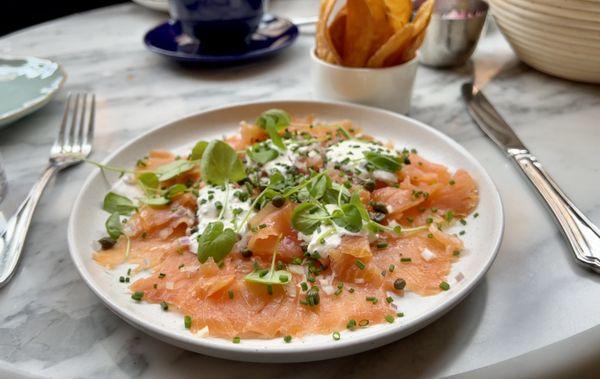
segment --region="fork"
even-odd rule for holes
[[[69,93],[67,99],[62,121],[59,128],[58,135],[51,149],[48,165],[14,215],[9,219],[5,230],[0,236],[0,287],[6,285],[12,277],[17,267],[35,208],[48,182],[57,172],[80,163],[91,153],[94,130],[95,104],[95,94],[79,93],[73,94]]]

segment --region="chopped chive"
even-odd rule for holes
[[[393,297],[389,296],[387,297],[386,298],[386,302],[388,303],[392,303],[394,301]]]
[[[130,267],[127,271],[127,276],[130,276],[131,274],[131,269]]]
[[[349,288],[349,290],[347,290],[351,293],[354,293],[355,291],[355,289],[353,288]]]
[[[452,180],[449,180],[449,184],[452,185],[454,185],[456,183],[454,179],[450,179]]]
[[[468,222],[464,219],[460,219],[459,221],[462,225],[466,225],[467,223]]]
[[[476,212],[473,216],[475,218],[477,218],[479,215],[480,214]]]
[[[338,288],[335,292],[334,294],[337,296],[338,296],[342,293],[343,289],[342,288]]]
[[[235,336],[234,338],[233,336],[232,342],[235,344],[239,344],[241,342],[241,338],[239,336]]]
[[[378,300],[376,297],[368,296],[367,298],[366,296],[366,301],[373,302],[371,303],[375,304],[379,301]]]
[[[285,343],[290,343],[292,340],[292,336],[288,335],[286,335],[285,337],[284,335],[284,339],[283,337]]]
[[[131,296],[131,298],[137,301],[139,301],[143,298],[144,294],[144,292],[142,291],[135,291]]]
[[[413,260],[409,257],[403,257],[399,260],[404,263],[410,262]]]
[[[357,324],[355,320],[354,319],[350,319],[346,325],[347,329],[352,330],[354,330],[355,329]]]
[[[281,275],[279,275],[279,280],[281,283],[285,283],[288,282],[289,279],[287,275],[283,274]]]
[[[163,300],[160,304],[160,305],[162,309],[162,310],[167,311],[169,308],[168,303],[167,303],[164,301]]]
[[[385,320],[389,323],[393,323],[394,321],[394,317],[390,315],[386,315],[385,318]]]
[[[158,277],[161,279],[165,277],[167,275],[163,273],[159,273]]]
[[[445,291],[446,291],[450,289],[450,285],[447,282],[443,281],[439,284],[439,288],[440,288]]]
[[[130,278],[128,277],[126,277],[125,280],[126,283],[129,283],[130,282]]]
[[[333,331],[332,338],[336,341],[340,340],[341,337],[339,332],[335,331],[334,333]]]
[[[192,320],[191,316],[187,315],[185,315],[184,318],[184,326],[186,329],[190,329],[192,324]]]
[[[397,315],[397,317],[402,318],[400,317],[404,317],[404,313],[402,312],[398,312]]]
[[[229,299],[233,299],[234,297],[234,291],[230,289],[229,291],[228,289],[228,295]]]
[[[272,285],[268,284],[267,287],[267,291],[269,295],[272,295],[273,293],[273,289]]]
[[[433,238],[433,234],[432,233],[428,233],[427,236],[427,238]]]
[[[119,278],[119,282],[122,283],[126,282],[125,281],[125,277],[124,276],[120,276]]]
[[[393,285],[396,290],[402,290],[404,289],[406,285],[406,281],[403,279],[400,278],[395,280]]]
[[[303,291],[306,292],[308,290],[308,286],[306,282],[303,282],[300,284]]]
[[[388,270],[389,272],[393,272],[395,270],[395,266],[394,264],[390,264]]]
[[[360,269],[363,270],[365,269],[365,265],[361,260],[357,259],[355,261],[356,266]]]
[[[457,250],[453,252],[453,255],[456,256],[460,256],[460,252],[461,251]]]
[[[368,326],[369,324],[369,320],[365,319],[359,321],[359,326],[364,327]]]
[[[154,283],[153,286],[154,289],[157,289],[157,285],[158,287],[157,283]]]
[[[379,249],[384,249],[388,247],[388,243],[384,241],[385,242],[381,242],[377,243],[376,247]]]
[[[463,230],[459,232],[459,235],[463,235],[467,232]]]

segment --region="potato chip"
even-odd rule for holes
[[[340,57],[344,57],[344,41],[346,24],[347,16],[347,12],[344,6],[338,13],[329,27],[329,30],[328,30],[333,46]]]
[[[371,54],[373,53],[394,34],[394,29],[388,19],[387,11],[384,0],[366,0],[374,22],[374,34],[371,49]]]
[[[415,36],[420,34],[424,31],[428,24],[430,20],[433,11],[433,7],[436,0],[426,0],[418,9],[414,18],[411,22],[414,24],[415,30],[414,32]]]
[[[387,9],[387,14],[389,21],[391,25],[395,31],[400,31],[408,22],[412,14],[412,0],[384,0],[385,6]]]
[[[341,64],[341,58],[333,46],[327,26],[328,21],[336,3],[336,0],[321,0],[319,19],[317,23],[316,34],[316,55],[321,59],[329,63],[336,64]]]
[[[345,66],[354,67],[364,67],[365,63],[369,58],[374,34],[374,21],[368,6],[365,0],[348,0],[346,4],[347,10],[347,16],[344,43],[344,53],[343,62]]]
[[[385,44],[380,47],[371,57],[367,62],[366,66],[371,68],[382,67],[388,62],[393,59],[393,57],[401,54],[411,41],[413,35],[414,27],[412,23],[404,26],[401,30],[396,32],[393,36],[388,39]]]

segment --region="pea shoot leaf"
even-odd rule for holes
[[[285,111],[278,109],[270,109],[260,115],[256,121],[256,125],[257,125],[265,130],[274,144],[282,150],[286,149],[285,145],[279,134],[279,132],[287,127],[291,122],[291,116]]]
[[[308,190],[310,194],[313,198],[317,200],[322,198],[326,193],[329,188],[331,188],[331,178],[326,175],[322,175],[308,185]]]
[[[137,177],[138,181],[141,183],[143,188],[145,192],[155,192],[152,190],[157,190],[159,187],[159,181],[158,177],[155,173],[151,172],[142,172],[144,173],[140,173]]]
[[[270,161],[275,159],[279,156],[279,152],[273,149],[262,147],[257,148],[256,147],[247,149],[247,155],[254,161],[260,164],[264,164]]]
[[[228,228],[225,229],[223,223],[219,221],[209,224],[198,238],[198,258],[201,263],[204,263],[210,256],[217,262],[221,261],[224,257],[230,253],[234,245],[237,241],[237,235],[232,229]]]
[[[162,196],[158,196],[160,197],[143,197],[138,200],[143,203],[152,206],[160,206],[165,205],[170,203],[169,199]]]
[[[353,204],[344,204],[339,211],[334,212],[332,219],[338,226],[342,227],[351,232],[356,233],[362,229],[363,223],[362,217],[358,208]]]
[[[394,173],[398,171],[401,167],[401,159],[395,156],[389,155],[374,151],[368,151],[363,153],[366,160],[370,163],[377,169],[378,169]]]
[[[235,151],[231,146],[224,142],[219,140],[213,140],[207,146],[202,157],[200,167],[202,175],[204,180],[212,184],[217,185],[223,184],[229,182],[238,182],[246,177],[246,172],[243,164]]]
[[[160,182],[164,182],[192,169],[195,167],[195,164],[189,161],[180,159],[160,166],[156,168],[154,172]]]
[[[197,160],[201,159],[205,150],[208,145],[208,142],[204,141],[198,141],[193,148],[190,156],[190,160]]]
[[[115,241],[123,234],[123,225],[120,219],[119,213],[116,212],[111,214],[105,223],[105,227],[108,235]]]
[[[110,213],[116,213],[120,215],[129,215],[133,211],[137,209],[131,200],[124,196],[117,194],[113,192],[109,192],[105,197],[103,203],[103,210],[104,210]]]
[[[170,200],[174,198],[177,195],[186,191],[187,189],[186,185],[180,184],[174,184],[165,190],[164,195],[164,197]]]
[[[328,218],[328,215],[325,210],[320,207],[316,202],[307,202],[301,204],[295,208],[292,214],[292,226],[298,231],[308,235],[313,233],[320,225],[322,221]]]
[[[267,269],[263,269],[261,270],[256,270],[246,275],[245,280],[251,282],[263,284],[268,285],[279,285],[288,283],[292,279],[292,274],[285,270],[276,270],[272,271]]]

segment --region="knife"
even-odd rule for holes
[[[509,157],[513,159],[539,193],[551,211],[570,245],[574,257],[578,263],[600,274],[600,231],[569,199],[546,172],[540,162],[531,153],[480,90],[471,81],[462,85],[462,95],[470,115],[482,131],[504,151]]]

